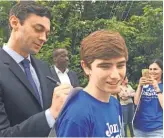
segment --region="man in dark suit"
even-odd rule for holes
[[[69,85],[60,85],[54,89],[55,85],[51,81],[46,78],[46,76],[52,76],[51,72],[48,65],[39,60],[35,59],[31,54],[35,54],[39,52],[44,43],[47,39],[47,36],[50,30],[50,12],[45,8],[33,2],[22,1],[13,7],[10,12],[9,19],[9,23],[11,28],[11,32],[10,37],[7,44],[0,50],[0,137],[8,136],[9,137],[15,136],[16,137],[45,137],[49,135],[50,130],[54,124],[55,119],[58,115],[69,92],[72,87]]]
[[[70,84],[74,87],[78,87],[79,86],[79,82],[78,77],[76,73],[76,72],[69,70],[68,67],[69,60],[68,55],[68,51],[64,48],[56,48],[55,50],[54,48],[53,55],[53,60],[54,64],[55,65],[51,66],[51,71],[54,78],[56,80],[63,84]]]

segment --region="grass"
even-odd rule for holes
[[[127,136],[130,137],[131,137],[129,127],[127,127]]]

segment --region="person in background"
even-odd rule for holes
[[[45,63],[37,59],[32,55],[38,53],[43,45],[47,40],[50,29],[50,17],[51,15],[48,9],[40,5],[33,1],[21,1],[14,5],[10,11],[9,19],[9,23],[11,30],[10,38],[0,51],[0,137],[46,137],[49,133],[67,97],[69,92],[73,88],[69,85],[60,85],[58,87],[45,77],[52,76],[49,66]]]
[[[79,80],[77,75],[76,72],[69,70],[68,67],[69,62],[68,51],[64,48],[56,48],[55,50],[54,48],[53,55],[53,60],[54,64],[55,65],[51,66],[51,71],[54,78],[56,80],[62,84],[69,84],[73,86],[73,87],[77,87],[81,85],[79,85]]]
[[[125,137],[127,137],[127,126],[129,126],[130,133],[131,137],[134,137],[134,134],[132,125],[132,121],[134,113],[134,106],[133,102],[132,97],[134,97],[135,93],[135,90],[128,84],[128,80],[127,75],[122,83],[121,88],[121,92],[117,95],[119,95],[120,102],[122,106],[123,118],[124,127]]]
[[[140,78],[138,87],[136,93],[134,97],[134,102],[137,106],[138,104],[138,109],[136,113],[136,115],[134,119],[134,129],[135,137],[163,137],[163,61],[159,59],[156,59],[152,61],[149,66],[149,77],[142,77]]]
[[[79,91],[71,100],[66,106],[65,109],[59,117],[56,123],[56,132],[58,137],[121,137],[122,119],[122,115],[121,106],[117,99],[110,95],[120,93],[120,86],[125,76],[126,72],[126,63],[128,59],[128,53],[126,45],[123,37],[117,32],[113,32],[105,30],[100,30],[92,33],[88,36],[82,40],[81,45],[80,53],[81,59],[81,65],[85,73],[88,77],[89,81],[87,85],[84,89]]]

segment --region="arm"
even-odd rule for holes
[[[120,88],[120,92],[118,94],[120,98],[123,96],[123,89],[121,85]]]
[[[137,105],[139,104],[139,100],[141,95],[141,92],[142,88],[140,84],[139,84],[137,88],[136,92],[134,96],[134,104]]]
[[[36,136],[41,137],[47,136],[50,130],[50,126],[49,128],[45,115],[45,112],[41,112],[37,114],[32,116],[26,120],[21,122],[22,123],[13,126],[10,124],[10,120],[5,109],[5,106],[3,100],[3,91],[1,86],[0,89],[0,137],[32,137]],[[13,113],[14,111],[19,109],[13,109]],[[19,116],[18,117],[19,119]]]
[[[141,96],[142,86],[148,83],[147,78],[145,77],[141,77],[139,81],[139,84],[137,88],[136,92],[134,96],[134,104],[137,105],[139,104],[140,96]]]
[[[153,85],[154,89],[154,90],[159,94],[157,94],[160,105],[162,108],[163,110],[163,94],[162,90],[160,90],[159,86],[157,81],[153,79],[150,79],[150,83]],[[160,93],[157,92],[162,92]]]
[[[129,98],[127,94],[127,92],[125,92],[125,88],[121,86],[121,90],[119,94],[118,94],[122,101],[123,100],[127,100]]]
[[[0,110],[1,108],[0,115],[0,137],[41,137],[48,136],[48,134],[50,131],[50,129],[47,122],[45,117],[45,113],[43,112],[37,114],[33,116],[32,116],[26,120],[21,123],[14,126],[11,126],[8,118],[6,113],[4,109],[4,106],[2,102],[0,102]]]
[[[158,95],[158,99],[160,104],[163,110],[163,94],[162,93],[158,93],[160,94],[156,94]]]
[[[128,87],[128,96],[130,97],[134,97],[135,93],[135,91],[129,84]]]
[[[38,113],[30,117],[26,120],[24,120],[19,124],[12,126],[10,123],[11,120],[9,118],[7,113],[5,109],[5,106],[3,100],[3,91],[1,86],[0,89],[0,137],[47,137],[50,131],[50,127],[47,121],[46,115],[45,111]],[[71,87],[67,85],[62,85],[55,88],[53,96],[52,104],[49,110],[50,110],[51,114],[52,114],[53,118],[56,118],[61,109],[63,104],[64,104],[65,99],[66,99],[69,92],[72,87]],[[16,110],[15,108],[14,110]]]

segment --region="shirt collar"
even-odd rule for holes
[[[19,54],[15,51],[11,49],[11,48],[6,45],[4,45],[3,48],[3,50],[7,52],[16,62],[17,63],[19,64],[23,59],[24,61],[24,57]],[[31,63],[30,53],[27,58]]]
[[[57,73],[57,74],[62,73],[62,74],[70,72],[69,71],[69,69],[67,67],[64,73],[62,72],[54,65],[54,68]]]

